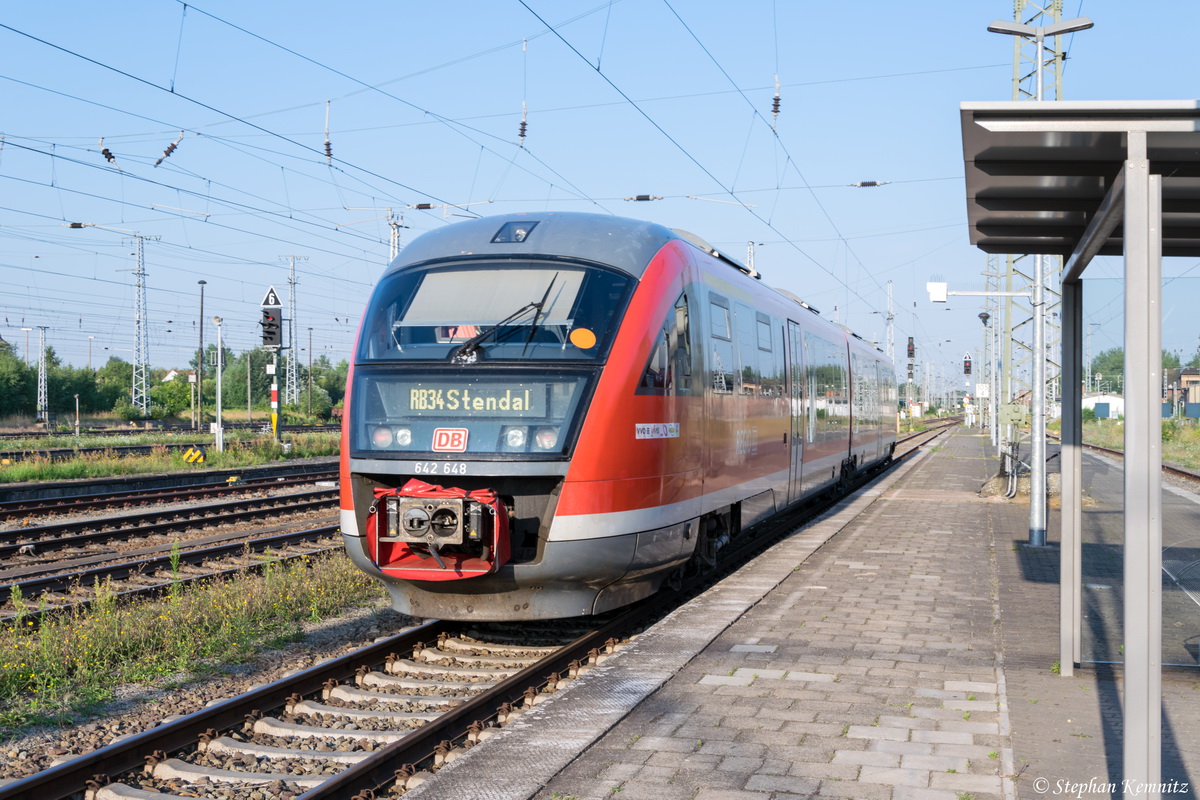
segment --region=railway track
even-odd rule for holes
[[[176,531],[255,520],[267,517],[336,507],[339,490],[332,488],[292,494],[258,497],[164,510],[154,510],[117,516],[59,522],[36,526],[27,526],[0,531],[0,559],[7,559],[19,554],[31,557],[68,550],[81,550],[120,543],[124,544]]]
[[[1161,468],[1164,473],[1200,486],[1200,472],[1164,463]],[[1082,446],[1086,449],[1123,460],[1124,456],[1123,451],[1084,442]],[[1061,438],[1057,435],[1047,433],[1048,437],[1061,443]]]
[[[0,441],[9,440],[24,440],[48,438],[75,438],[74,432],[16,431],[0,432]],[[80,438],[94,437],[98,438],[142,435],[148,431],[128,428],[94,428],[81,430]],[[279,429],[284,432],[298,433],[335,432],[340,430],[340,425],[280,425]],[[190,426],[166,426],[152,429],[151,432],[161,434],[193,434],[197,431]],[[260,421],[252,423],[225,423],[223,427],[227,430],[262,430],[266,424]]]
[[[290,487],[320,481],[336,480],[338,473],[332,469],[307,474],[217,483],[206,482],[198,485],[151,490],[138,489],[106,492],[102,494],[91,493],[47,498],[13,500],[0,502],[0,521],[33,517],[42,514],[59,514],[202,499],[224,495],[235,495]]]
[[[91,455],[101,455],[106,454],[121,457],[147,456],[162,451],[185,451],[190,449],[211,447],[211,442],[191,441],[191,442],[146,444],[136,445],[113,445],[89,447],[71,447],[0,451],[0,463],[15,463],[39,459],[54,462],[61,462]],[[226,443],[227,448],[243,446],[241,442],[231,441]]]
[[[91,799],[207,796],[215,789],[232,796],[279,796],[283,792],[314,798],[349,798],[366,788],[389,785],[402,791],[429,779],[436,770],[601,661],[621,646],[616,638],[648,617],[645,605],[583,629],[571,623],[489,626],[431,621],[400,634],[113,744],[0,788],[0,798],[65,798],[85,791]]]
[[[88,800],[188,797],[297,797],[318,800],[397,796],[434,777],[439,769],[603,661],[639,630],[794,531],[800,516],[793,514],[752,536],[736,537],[729,547],[729,559],[717,572],[693,576],[670,603],[661,594],[618,614],[586,620],[499,624],[428,622],[403,633],[112,744],[0,788],[0,800],[29,796],[54,800],[85,792]],[[911,437],[903,458],[950,429],[949,425]],[[837,501],[830,498],[805,509],[804,517],[818,515]]]
[[[920,449],[920,447],[961,423],[961,418],[954,417],[941,420],[929,426],[925,430],[913,432],[898,437],[895,458],[900,459]]]
[[[114,599],[123,601],[141,597],[161,595],[175,586],[216,579],[263,568],[270,564],[306,558],[340,548],[341,540],[338,525],[247,538],[245,533],[234,534],[231,541],[214,545],[131,560],[0,584],[0,594],[8,603],[0,608],[0,624],[18,619],[24,623],[36,625],[44,615],[90,605],[98,594],[97,587]],[[12,600],[14,591],[22,600],[19,607]]]
[[[341,541],[335,524],[300,530],[280,530],[288,526],[295,529],[297,516],[318,512],[331,520],[337,503],[337,489],[320,489],[313,491],[252,498],[209,505],[155,510],[120,516],[62,522],[0,532],[0,604],[0,621],[17,617],[36,624],[41,615],[92,602],[97,584],[106,592],[122,598],[160,594],[171,586],[262,567],[268,561],[291,560],[338,548]],[[264,519],[289,521],[269,527],[194,535],[194,531]]]
[[[62,437],[69,438],[74,442],[70,446],[29,448],[0,451],[0,463],[17,463],[28,460],[39,459],[55,462],[68,461],[82,456],[105,454],[127,457],[143,456],[164,450],[177,451],[195,448],[209,448],[213,446],[211,439],[181,442],[166,442],[147,444],[81,446],[84,436],[77,439],[72,435]],[[280,431],[294,433],[334,432],[341,429],[337,426],[306,427],[302,426],[282,426]],[[137,435],[144,432],[121,430],[102,434],[88,434],[88,438],[95,437]],[[0,434],[0,441],[40,438],[24,434]],[[246,447],[250,443],[230,440],[226,442],[226,448]],[[227,426],[226,429],[259,430],[261,426]],[[189,429],[178,429],[179,433],[194,433]]]

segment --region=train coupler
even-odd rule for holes
[[[389,576],[409,580],[457,580],[493,573],[509,560],[509,519],[506,507],[496,492],[486,489],[470,491],[439,486],[412,479],[401,488],[375,490],[375,501],[368,516],[367,536],[370,555],[374,563]]]

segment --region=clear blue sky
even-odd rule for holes
[[[347,2],[244,3],[227,0],[131,0],[119,3],[7,3],[0,33],[0,333],[24,351],[25,327],[48,326],[47,342],[71,364],[97,366],[111,354],[133,357],[133,244],[123,230],[159,238],[145,240],[151,364],[184,367],[198,345],[199,279],[205,279],[205,317],[223,316],[226,342],[237,352],[259,343],[258,306],[269,285],[287,299],[287,256],[298,256],[298,331],[306,360],[310,327],[314,354],[346,359],[367,294],[388,259],[387,209],[403,217],[402,242],[468,215],[548,210],[587,210],[641,218],[692,231],[740,258],[754,240],[756,265],[768,283],[790,290],[867,337],[883,343],[887,281],[894,283],[897,356],[914,335],[924,357],[948,366],[980,342],[979,303],[972,297],[932,306],[923,287],[935,275],[959,289],[981,289],[986,258],[968,244],[958,108],[960,102],[1012,99],[1013,38],[986,32],[990,20],[1013,17],[1009,0],[827,3],[756,0],[735,4],[705,0],[496,0],[443,3]],[[1195,56],[1200,4],[1190,0],[1066,0],[1062,17],[1091,16],[1097,27],[1070,37],[1063,97],[1074,101],[1200,98]],[[1164,272],[1173,277],[1163,344],[1187,358],[1196,350],[1196,262],[1170,258]],[[1119,305],[1099,281],[1091,318],[1095,352],[1120,344]],[[1089,275],[1119,277],[1120,261],[1106,258]],[[776,74],[781,84],[778,120],[770,114]],[[523,148],[517,139],[524,104],[528,126]],[[651,203],[623,200],[638,193],[664,197]],[[119,230],[64,228],[77,221]],[[327,111],[332,163],[324,155]],[[183,131],[177,150],[153,166]]]

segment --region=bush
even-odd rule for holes
[[[142,418],[142,410],[134,406],[128,397],[120,397],[113,406],[113,412],[126,421],[134,421]]]

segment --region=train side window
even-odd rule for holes
[[[686,294],[681,294],[673,306],[674,326],[668,338],[668,352],[671,363],[672,386],[675,394],[684,395],[691,393],[692,360],[688,303]]]
[[[729,394],[733,392],[736,375],[736,367],[732,337],[732,327],[730,318],[729,301],[720,295],[710,294],[708,307],[710,318],[711,385],[714,392],[720,394]]]
[[[739,361],[740,393],[748,395],[759,395],[761,387],[761,378],[755,332],[756,314],[750,307],[736,302],[734,310],[734,324],[737,331],[737,345]]]
[[[762,393],[764,397],[783,397],[785,393],[785,368],[783,338],[783,326],[781,321],[775,320],[777,326],[773,328],[768,321],[766,332],[768,346],[774,343],[772,347],[764,348],[760,345],[758,354],[762,385]],[[760,341],[764,332],[760,326]]]
[[[805,333],[805,368],[809,402],[809,414],[806,441],[819,442],[836,439],[848,432],[850,414],[847,382],[848,364],[845,344],[837,344],[815,334]]]
[[[757,325],[758,347],[761,350],[770,352],[772,350],[771,329],[770,319],[764,314],[759,313],[757,316]]]
[[[669,310],[657,333],[656,340],[636,393],[648,395],[685,395],[690,393],[691,383],[691,359],[688,306],[686,294],[681,294]]]
[[[713,337],[729,340],[732,338],[728,300],[718,295],[712,294],[710,298],[711,332]]]

